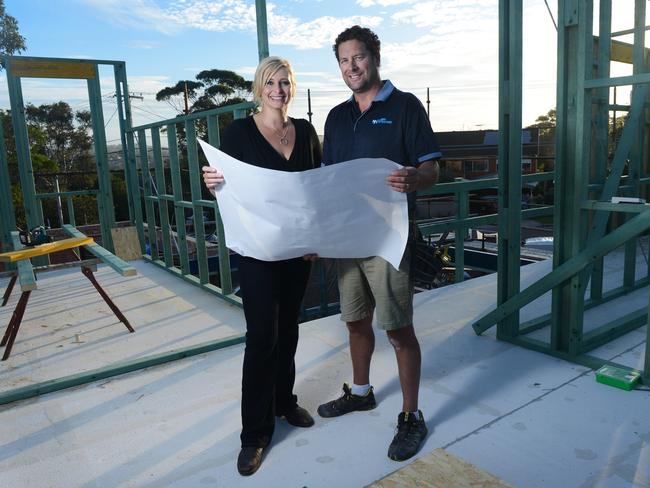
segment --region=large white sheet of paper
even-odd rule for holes
[[[215,192],[224,226],[227,247],[240,254],[267,261],[287,259],[315,253],[322,257],[339,258],[361,258],[379,255],[398,269],[408,237],[408,215],[406,195],[391,189],[385,182],[388,173],[402,166],[387,159],[360,159],[300,172],[286,172],[267,169],[244,163],[199,140],[210,165],[223,173],[225,181]]]

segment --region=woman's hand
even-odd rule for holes
[[[208,189],[213,190],[219,185],[225,181],[223,174],[216,169],[209,166],[203,166],[202,169],[203,173],[203,177],[204,183]]]
[[[310,254],[303,255],[303,260],[312,262],[316,261],[319,257],[319,255],[317,254],[312,254],[314,253]]]

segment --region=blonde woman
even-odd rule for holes
[[[244,476],[253,474],[261,465],[264,449],[269,445],[274,429],[275,417],[284,417],[290,425],[307,428],[315,423],[309,412],[297,405],[297,398],[293,391],[295,376],[294,358],[298,339],[298,315],[311,267],[310,260],[301,258],[270,262],[239,256],[239,277],[247,329],[243,368],[241,413],[242,417],[241,449],[237,463],[239,473]],[[220,149],[235,158],[248,164],[281,171],[304,171],[321,165],[321,147],[315,131],[307,120],[287,117],[287,109],[296,92],[295,77],[289,62],[279,57],[269,57],[260,62],[255,74],[253,93],[262,110],[252,116],[236,120],[223,132]],[[204,182],[208,188],[214,188],[224,181],[223,175],[211,168],[204,166]]]

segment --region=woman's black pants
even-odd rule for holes
[[[294,360],[298,339],[298,315],[312,264],[300,258],[269,262],[241,256],[239,263],[240,285],[247,330],[243,367],[241,412],[242,418],[241,446],[265,447],[270,442],[274,429],[276,416],[285,415],[297,406],[297,398],[293,393],[295,378],[295,365]]]

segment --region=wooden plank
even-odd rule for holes
[[[95,63],[74,61],[42,59],[11,59],[10,62],[13,76],[26,77],[49,78],[82,79],[91,79],[96,77]]]
[[[84,248],[103,262],[108,265],[123,276],[135,276],[137,273],[136,269],[126,262],[108,251],[104,248],[95,243],[85,244]],[[86,237],[85,235],[69,224],[64,224],[63,229],[65,232],[74,237]]]
[[[202,343],[161,353],[115,363],[108,366],[79,373],[18,388],[0,393],[0,406],[9,403],[77,386],[163,364],[170,362],[236,345],[245,342],[245,333]]]
[[[134,225],[128,227],[120,227],[111,229],[115,254],[118,257],[126,261],[129,261],[142,258],[141,246],[139,241],[137,229]]]
[[[590,264],[600,257],[619,246],[632,237],[640,234],[650,227],[650,210],[649,210],[634,217],[624,224],[595,243],[593,243],[557,267],[552,271],[494,310],[493,310],[471,325],[479,336],[500,319],[521,308],[583,270]]]
[[[372,484],[369,488],[446,488],[450,487],[459,488],[512,488],[511,486],[498,478],[454,456],[439,447],[431,453],[419,459],[407,466]]]
[[[7,252],[0,254],[0,262],[14,262],[48,254],[85,245],[91,244],[94,241],[92,237],[82,236],[84,237],[75,237],[53,242],[43,244],[32,247],[26,247],[15,251]]]
[[[19,275],[19,283],[21,287],[21,291],[29,291],[37,289],[36,280],[31,262],[28,260],[23,260],[17,262],[17,268]],[[22,245],[20,242],[19,233],[14,230],[11,234],[12,241],[14,249],[19,250]]]

